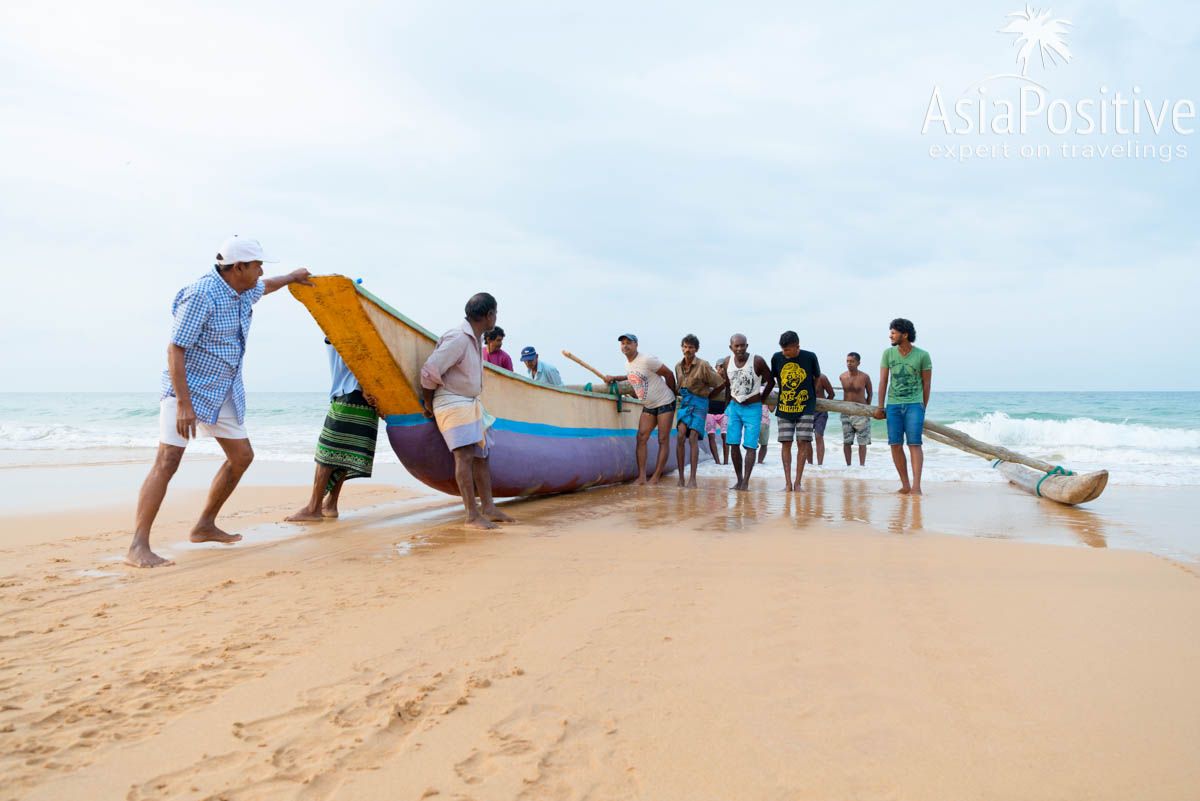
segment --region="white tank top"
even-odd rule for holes
[[[741,404],[745,399],[761,391],[763,385],[761,378],[755,370],[755,356],[750,353],[744,366],[738,368],[732,355],[725,366],[730,385],[730,394],[733,399]]]

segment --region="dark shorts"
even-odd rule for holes
[[[815,435],[823,437],[826,429],[829,413],[824,411],[814,413],[813,424],[813,430]]]
[[[643,414],[648,414],[656,416],[669,413],[674,414],[677,405],[675,401],[669,403],[658,407],[650,408],[643,408]]]

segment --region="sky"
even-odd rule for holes
[[[565,347],[611,373],[622,365],[616,335],[638,333],[644,350],[675,363],[683,334],[699,335],[702,356],[715,361],[736,331],[769,358],[783,330],[793,329],[835,377],[852,349],[874,374],[892,317],[911,318],[934,363],[934,390],[1200,390],[1192,355],[1197,335],[1200,134],[1068,135],[921,134],[934,86],[953,102],[984,78],[1019,73],[1013,35],[998,32],[1025,6],[1010,1],[840,4],[740,3],[83,3],[7,0],[0,8],[0,266],[7,302],[0,318],[0,391],[155,391],[163,368],[174,293],[209,270],[219,244],[230,234],[256,237],[279,262],[267,270],[347,274],[432,331],[454,328],[474,291],[496,295],[510,354],[533,344],[573,382],[591,377],[556,354]],[[986,81],[991,97],[1012,96],[1032,80],[1066,102],[1137,92],[1155,105],[1200,100],[1200,8],[1193,3],[1054,3],[1052,17],[1068,20],[1069,63],[1029,61],[1026,78]],[[321,391],[329,384],[321,333],[286,290],[258,304],[244,369],[249,391]],[[932,146],[1113,145],[1130,143],[1186,149],[1183,157],[933,158]]]

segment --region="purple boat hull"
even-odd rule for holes
[[[489,459],[493,490],[496,498],[568,492],[594,486],[626,482],[637,478],[636,439],[633,430],[611,430],[566,429],[498,419],[492,431],[494,443]],[[401,415],[388,417],[386,430],[391,446],[407,470],[416,478],[431,487],[452,494],[457,494],[453,457],[435,424],[420,415]],[[657,439],[653,436],[648,444],[648,464],[652,469],[658,452]],[[674,470],[676,433],[672,430],[667,469]],[[709,458],[706,443],[701,446],[701,458]]]

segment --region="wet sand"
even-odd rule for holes
[[[186,488],[169,499],[155,539],[180,562],[173,568],[139,572],[116,564],[128,541],[128,506],[4,516],[0,579],[0,798],[255,799],[621,799],[1182,799],[1200,787],[1200,577],[1189,563],[1108,547],[1129,534],[1094,514],[1065,514],[996,486],[937,485],[925,499],[898,498],[878,482],[818,481],[795,497],[764,488],[741,496],[725,492],[723,479],[705,479],[701,490],[614,488],[505,506],[521,522],[493,535],[460,529],[453,500],[365,481],[347,487],[343,520],[306,528],[276,524],[303,501],[305,487],[249,486],[234,495],[226,522],[247,540],[233,547],[184,545],[200,491]],[[990,539],[938,534],[977,520],[1001,532]],[[1009,541],[1009,535],[1073,547]]]

